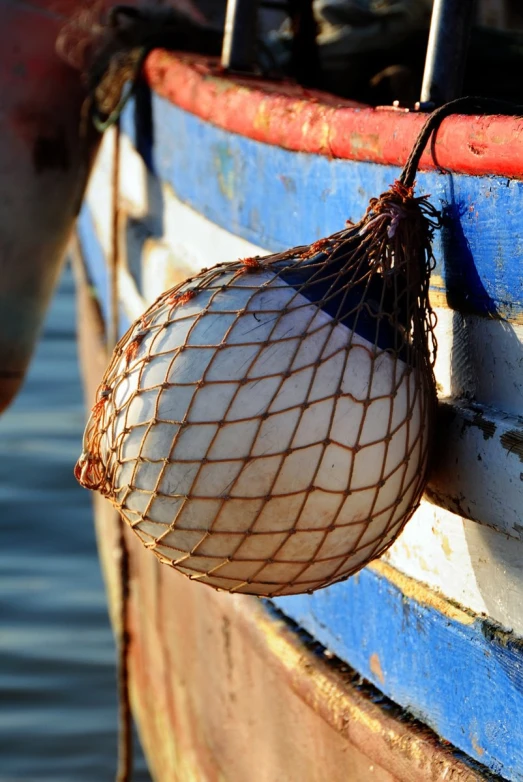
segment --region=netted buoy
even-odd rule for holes
[[[215,266],[161,296],[119,342],[102,383],[86,431],[84,451],[75,471],[82,484],[105,493],[143,542],[163,562],[200,581],[230,591],[272,596],[310,591],[348,577],[391,545],[418,504],[426,481],[435,399],[433,371],[432,316],[427,296],[431,261],[430,239],[438,214],[425,198],[415,198],[411,188],[398,183],[372,203],[362,221],[324,240],[280,254]]]

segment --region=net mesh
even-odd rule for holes
[[[194,579],[228,591],[270,596],[309,592],[350,576],[389,547],[419,504],[426,480],[435,407],[433,315],[427,295],[432,262],[431,237],[440,217],[425,197],[414,197],[413,189],[396,182],[387,193],[371,201],[363,220],[330,237],[283,253],[214,266],[161,295],[120,340],[104,377],[85,432],[83,452],[75,470],[80,483],[107,496],[141,540],[161,560]]]

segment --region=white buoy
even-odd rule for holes
[[[104,490],[146,546],[165,562],[191,577],[223,589],[261,595],[281,595],[309,591],[346,577],[383,552],[393,541],[419,501],[425,480],[431,398],[425,364],[410,355],[406,336],[401,334],[401,349],[390,349],[399,329],[386,314],[351,315],[350,304],[344,304],[346,317],[332,317],[325,293],[320,307],[290,284],[280,271],[251,260],[210,271],[158,300],[121,341],[105,379],[94,415]]]

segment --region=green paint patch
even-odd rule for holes
[[[219,187],[221,192],[228,200],[232,201],[235,193],[235,159],[228,145],[224,144],[217,144],[213,146],[213,160],[217,175]]]

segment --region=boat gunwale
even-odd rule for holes
[[[426,118],[425,114],[393,110],[386,107],[371,108],[315,91],[309,91],[295,85],[268,83],[234,75],[228,77],[213,58],[173,53],[158,48],[149,54],[144,67],[145,76],[152,89],[160,96],[181,108],[225,130],[267,144],[298,152],[389,165],[403,165]],[[478,176],[493,175],[523,179],[523,117],[496,115],[456,115],[446,119],[438,131],[437,137],[423,155],[420,166],[424,170],[435,169]]]

